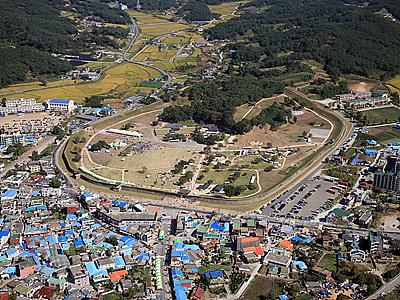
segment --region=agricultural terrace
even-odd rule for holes
[[[365,110],[361,112],[362,116],[366,116],[367,120],[366,121],[368,125],[382,124],[398,122],[400,119],[400,111],[397,107],[393,106],[389,106],[391,107],[387,107],[377,108]]]
[[[140,91],[144,93],[152,91],[152,88],[140,87],[139,83],[143,81],[162,76],[162,74],[155,70],[144,66],[128,63],[123,63],[109,69],[104,77],[95,82],[90,82],[82,84],[62,87],[48,88],[36,91],[25,92],[7,97],[10,98],[35,98],[39,101],[43,101],[50,98],[60,98],[76,100],[80,102],[86,97],[97,95],[103,95],[120,98],[134,94]]]

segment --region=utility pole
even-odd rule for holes
[[[139,10],[141,9],[140,0],[137,0],[137,2],[136,9]]]

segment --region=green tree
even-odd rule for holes
[[[38,152],[36,150],[32,152],[31,157],[32,160],[36,161],[40,160],[40,156]]]
[[[59,179],[55,178],[51,180],[50,185],[52,188],[57,188],[61,187],[62,182],[59,180]]]

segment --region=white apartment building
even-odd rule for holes
[[[27,113],[40,112],[45,110],[45,108],[41,103],[37,103],[35,99],[27,99],[22,98],[18,99],[12,99],[8,100],[5,102],[5,106],[1,107],[0,108],[0,114],[6,115],[9,114]]]

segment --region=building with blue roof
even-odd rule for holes
[[[13,189],[10,189],[6,191],[1,194],[0,199],[3,200],[13,200],[17,197],[18,193],[18,191]]]
[[[142,253],[138,256],[136,258],[137,261],[146,261],[150,260],[150,254],[146,252],[145,252],[143,253]]]
[[[51,110],[49,111],[67,112],[71,112],[75,109],[75,105],[73,100],[55,99],[48,99],[45,103],[46,109]]]
[[[365,155],[370,156],[376,156],[378,154],[378,150],[372,149],[365,149],[364,152]]]
[[[58,243],[68,242],[66,241],[68,240],[66,236],[59,236],[58,239]]]
[[[95,199],[96,197],[95,195],[89,192],[86,192],[84,193],[80,196],[82,200],[87,201],[89,201]]]
[[[387,144],[389,147],[397,146],[400,146],[400,141],[392,141]]]
[[[186,300],[189,298],[187,298],[185,290],[181,287],[175,287],[174,290],[174,292],[176,300]]]
[[[0,241],[1,245],[6,244],[9,239],[11,234],[9,230],[1,230],[0,233]]]
[[[202,275],[207,278],[213,280],[220,278],[223,278],[224,276],[224,274],[222,270],[211,270],[213,271],[208,271],[203,273]]]
[[[308,269],[307,265],[302,261],[292,261],[292,265],[298,269],[299,270],[304,271]]]
[[[80,237],[76,238],[75,237],[74,243],[75,247],[79,247],[84,246],[84,243],[82,238]]]
[[[378,144],[376,140],[370,139],[368,140],[367,141],[367,145],[370,146],[374,146]]]
[[[85,264],[85,266],[87,270],[89,275],[92,279],[94,283],[99,283],[104,282],[109,280],[109,276],[107,270],[103,268],[98,268],[95,262],[89,262]]]
[[[121,269],[126,267],[126,265],[124,259],[120,256],[118,256],[114,258],[114,264],[116,269]]]

